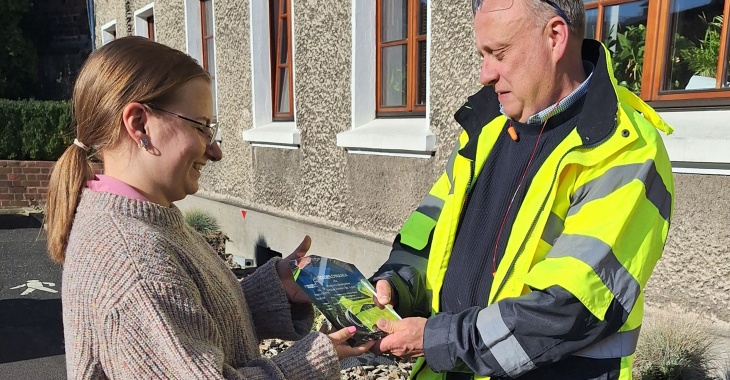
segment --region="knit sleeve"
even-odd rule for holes
[[[311,331],[314,315],[311,304],[303,305],[293,304],[289,302],[276,270],[276,263],[281,259],[273,258],[260,267],[252,274],[243,279],[242,286],[256,329],[257,336],[261,339],[274,338],[289,340],[297,340]]]
[[[335,379],[332,375],[338,368],[336,353],[331,343],[316,335],[303,339],[289,350],[273,360],[260,358],[246,363],[244,367],[235,369],[226,364],[222,344],[223,339],[216,323],[204,307],[195,289],[170,282],[153,282],[141,280],[126,293],[123,299],[107,312],[100,326],[100,359],[105,372],[110,378],[139,379],[197,378],[202,379],[289,379]]]

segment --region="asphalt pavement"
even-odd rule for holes
[[[61,266],[52,262],[47,255],[45,237],[42,233],[40,221],[36,217],[10,214],[0,214],[0,379],[25,380],[42,379],[47,380],[66,379],[65,368],[65,356],[61,308]]]

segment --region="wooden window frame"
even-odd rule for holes
[[[418,17],[421,4],[420,0],[406,0],[408,5],[407,26],[407,35],[404,39],[382,43],[381,31],[382,27],[382,0],[376,0],[376,6],[376,117],[408,116],[421,117],[426,115],[426,105],[417,105],[416,100],[418,92],[419,73],[418,60],[418,43],[427,41],[427,34],[418,35]],[[385,107],[381,105],[382,99],[382,49],[400,45],[407,45],[406,69],[406,105],[402,107]]]
[[[661,87],[666,70],[666,62],[671,40],[670,22],[669,18],[671,0],[648,0],[648,6],[644,63],[641,81],[641,91],[640,96],[643,100],[651,102],[654,107],[680,107],[691,106],[696,107],[730,105],[730,87],[723,88],[688,90],[662,90]],[[730,22],[730,0],[724,0],[723,15],[723,25],[721,29],[721,39],[716,80],[716,85],[720,86],[722,75],[728,68],[728,37]],[[585,10],[598,9],[596,27],[596,39],[600,41],[603,37],[603,19],[605,7],[640,1],[638,0],[598,0],[585,3]]]
[[[154,19],[154,15],[149,15],[151,16],[146,17],[147,27],[147,31],[148,37],[151,41],[155,41],[155,37]]]
[[[271,49],[271,64],[272,106],[272,113],[273,121],[294,121],[294,100],[293,73],[292,40],[291,16],[292,12],[291,8],[292,4],[291,0],[269,0],[278,2],[277,14],[274,18],[277,26],[271,25],[271,35],[270,40],[276,44]],[[282,69],[287,69],[288,75],[283,79],[288,81],[289,95],[288,93],[289,108],[289,112],[277,112],[280,108],[279,83],[282,79],[280,73]],[[285,63],[280,63],[281,52],[282,25],[286,25],[287,37],[287,59]],[[286,12],[282,12],[282,4],[286,2]]]
[[[214,38],[214,35],[207,35],[206,32],[207,29],[205,3],[213,0],[200,0],[201,29],[202,52],[203,68],[210,73],[208,65],[208,56],[207,41]]]

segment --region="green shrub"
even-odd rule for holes
[[[642,329],[635,356],[634,369],[634,378],[641,380],[708,380],[715,379],[716,369],[713,365],[716,361],[711,352],[712,347],[716,342],[716,338],[701,320],[680,310],[669,314],[662,313],[653,317],[645,323]]]
[[[186,223],[189,225],[195,230],[204,235],[215,231],[219,230],[219,226],[217,221],[215,217],[211,214],[201,210],[194,209],[185,213],[184,216]]]
[[[225,252],[225,243],[230,240],[226,234],[221,231],[216,218],[210,213],[197,209],[193,209],[184,213],[185,222],[195,230],[201,234],[206,241],[213,249],[223,261],[227,264],[229,268],[240,268],[240,265],[235,262],[232,255]]]
[[[14,101],[0,98],[0,159],[23,160],[46,160],[55,161],[72,142],[74,137],[72,130],[72,110],[69,102],[47,101]]]

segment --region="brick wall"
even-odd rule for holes
[[[0,208],[6,208],[29,207],[39,205],[44,202],[51,170],[55,162],[51,161],[26,161],[0,160]],[[94,168],[97,173],[101,172],[101,164],[93,164]]]

